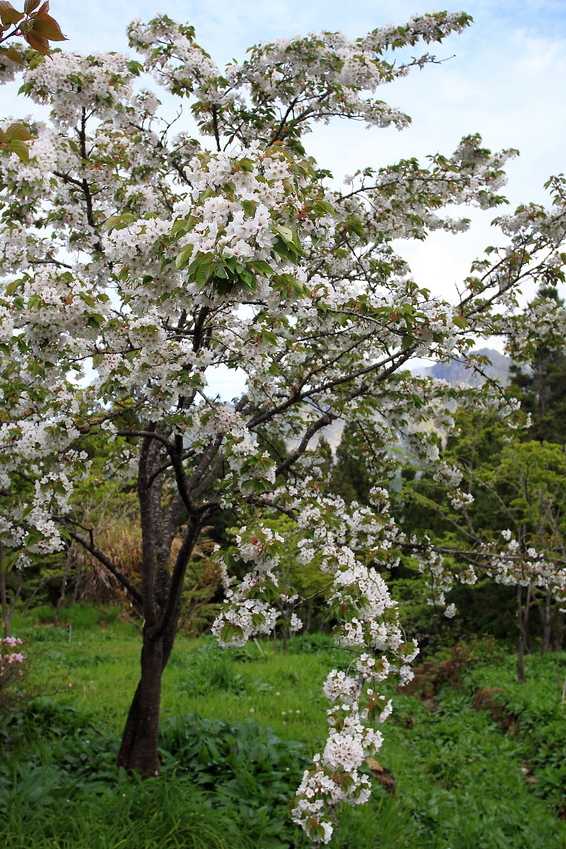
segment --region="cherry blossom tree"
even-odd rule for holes
[[[432,230],[464,231],[469,223],[449,211],[455,205],[498,206],[508,152],[490,153],[476,134],[464,138],[453,153],[402,161],[387,167],[362,167],[340,189],[304,147],[313,126],[338,118],[403,129],[411,119],[376,96],[378,88],[437,61],[425,48],[470,24],[466,14],[435,13],[352,40],[329,32],[252,47],[245,60],[220,69],[195,40],[194,29],[163,16],[129,26],[130,45],[141,56],[58,54],[26,72],[23,89],[36,102],[49,104],[50,122],[36,125],[28,162],[2,157],[1,271],[5,281],[1,297],[0,537],[2,545],[24,557],[78,542],[112,572],[144,619],[141,672],[125,726],[118,764],[151,776],[160,770],[157,744],[162,674],[173,649],[187,564],[206,524],[224,507],[234,510],[242,524],[235,544],[248,571],[240,583],[225,569],[226,605],[212,629],[223,645],[240,645],[255,635],[269,634],[283,615],[298,630],[298,601],[277,579],[285,538],[270,530],[269,519],[279,512],[295,524],[301,562],[319,568],[338,618],[337,638],[354,652],[350,672],[330,672],[323,689],[330,702],[328,738],[298,790],[293,816],[315,841],[329,841],[337,804],[365,802],[370,790],[361,766],[382,744],[379,729],[392,707],[379,685],[391,675],[407,681],[417,646],[405,638],[383,573],[397,562],[402,541],[383,490],[375,489],[366,508],[321,493],[316,436],[336,420],[365,422],[380,433],[381,445],[405,432],[433,457],[434,445],[418,429],[433,416],[449,417],[441,390],[403,369],[413,356],[467,356],[476,335],[488,333],[514,309],[520,283],[558,266],[565,211],[526,207],[503,221],[507,242],[478,263],[451,301],[435,297],[415,280],[393,245],[398,239],[425,239]],[[81,522],[80,488],[96,485],[96,475],[137,480],[143,555],[140,583],[130,581]],[[141,90],[137,79],[143,72],[190,109],[199,135],[177,131],[153,90]],[[217,396],[209,382],[220,370],[235,386],[231,403]],[[102,433],[112,448],[109,464],[96,464],[93,449]],[[289,448],[279,460],[265,446],[283,444]],[[407,59],[423,43],[426,51]]]

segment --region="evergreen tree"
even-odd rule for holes
[[[358,501],[363,504],[367,504],[372,483],[371,469],[372,463],[370,459],[371,447],[357,422],[347,423],[344,429],[341,440],[336,452],[336,460],[332,472],[330,488],[334,493],[343,497],[346,502]]]
[[[566,441],[566,343],[551,344],[547,342],[538,345],[530,362],[524,366],[514,364],[511,368],[511,388],[519,398],[523,407],[531,416],[532,424],[525,434],[527,439],[552,442],[564,445]],[[563,306],[556,287],[546,287],[540,290],[537,298],[551,298]]]

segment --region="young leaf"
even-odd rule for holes
[[[176,258],[175,265],[178,270],[184,269],[189,263],[193,252],[193,245],[186,245],[181,251]]]
[[[0,48],[0,58],[5,57],[15,63],[20,65],[24,64],[24,58],[22,52],[16,47],[12,45],[6,48]]]
[[[22,162],[28,162],[29,158],[29,153],[28,148],[25,142],[18,139],[10,139],[7,145],[8,149],[12,152],[16,154]]]
[[[101,229],[105,232],[114,229],[123,229],[133,223],[137,220],[137,216],[132,213],[124,213],[111,216],[104,222]]]
[[[40,37],[45,38],[51,41],[60,41],[67,40],[61,30],[57,21],[49,15],[40,10],[33,18],[34,23],[33,28],[33,32]]]
[[[49,54],[49,42],[46,38],[34,33],[33,31],[28,31],[24,33],[24,38],[31,47],[38,52],[44,55]]]
[[[241,202],[241,205],[245,213],[249,217],[254,217],[257,207],[257,203],[252,200],[246,199]]]
[[[23,141],[30,141],[33,137],[29,127],[24,122],[18,122],[8,126],[3,133],[7,139],[15,139]]]
[[[6,0],[0,0],[0,19],[3,25],[6,26],[17,24],[24,17],[24,13],[18,11]]]

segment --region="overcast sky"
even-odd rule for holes
[[[159,12],[195,25],[199,42],[221,64],[232,58],[240,58],[250,44],[313,31],[340,30],[353,37],[381,25],[402,24],[412,15],[444,8],[469,12],[476,19],[471,28],[430,49],[440,58],[454,57],[440,65],[429,67],[382,89],[379,96],[411,115],[414,123],[407,131],[364,129],[358,124],[334,123],[313,133],[307,146],[339,179],[362,165],[379,165],[409,156],[439,152],[450,153],[464,134],[480,132],[489,148],[518,147],[522,156],[510,164],[506,193],[512,203],[544,199],[543,184],[547,177],[566,169],[565,143],[566,137],[566,0],[470,0],[466,3],[419,0],[274,0],[262,3],[257,0],[138,0],[135,4],[104,0],[79,4],[72,0],[51,0],[51,11],[69,38],[63,49],[85,52],[127,50],[125,28],[132,17],[148,18]],[[423,244],[408,244],[402,252],[412,263],[417,280],[448,296],[454,285],[466,275],[471,259],[495,238],[489,224],[494,213],[475,213],[472,231],[455,237],[439,233]],[[0,94],[1,115],[31,112],[27,101],[15,97],[15,87],[4,86]]]

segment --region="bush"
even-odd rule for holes
[[[246,682],[243,676],[235,670],[234,666],[226,652],[213,643],[208,643],[203,647],[190,653],[182,663],[185,674],[181,680],[181,688],[191,695],[201,695],[215,691],[241,693],[246,690]]]
[[[35,607],[31,612],[32,616],[38,623],[56,625],[78,629],[90,629],[97,625],[104,627],[115,623],[121,615],[121,609],[117,606],[109,606],[99,607],[84,603],[77,603],[56,609],[47,605]]]
[[[502,658],[496,666],[472,670],[467,683],[473,693],[476,707],[487,711],[493,720],[502,730],[515,735],[531,789],[539,796],[547,800],[561,817],[566,817],[566,805],[564,799],[564,788],[566,784],[566,761],[564,757],[565,723],[566,708],[561,700],[564,672],[565,653],[550,653],[543,656],[527,656],[527,681],[519,684],[515,679],[514,658],[510,657]]]
[[[269,730],[251,721],[234,724],[221,721],[210,721],[194,715],[173,719],[164,725],[162,741],[165,768],[177,777],[188,776],[201,789],[214,795],[215,805],[232,813],[253,846],[265,849],[278,849],[303,844],[302,837],[289,818],[289,805],[308,760],[304,745],[291,741],[283,741]]]

